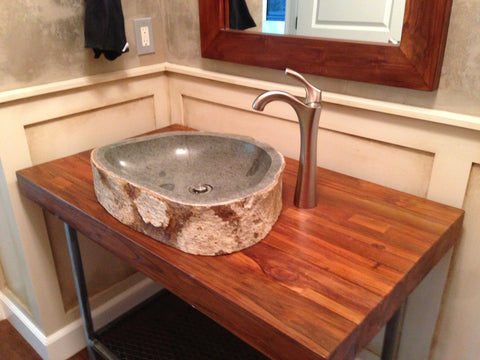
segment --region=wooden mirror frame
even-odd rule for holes
[[[353,42],[293,36],[265,34],[225,29],[225,10],[223,0],[199,0],[199,8],[202,56],[207,58],[278,69],[289,67],[300,72],[350,80],[430,91],[438,88],[452,4],[452,0],[406,0],[404,23],[400,45]]]

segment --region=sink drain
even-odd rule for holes
[[[187,189],[193,194],[204,194],[210,192],[213,188],[211,185],[207,184],[198,184],[196,185],[191,186]]]

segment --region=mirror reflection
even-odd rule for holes
[[[293,35],[354,41],[399,44],[401,38],[406,0],[267,0],[225,0],[225,8],[228,12],[229,16],[227,20],[226,28],[245,31],[284,35]]]

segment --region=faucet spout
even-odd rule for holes
[[[281,91],[274,90],[272,91],[268,91],[258,96],[253,103],[252,108],[262,112],[267,104],[273,101],[283,101],[291,105],[295,110],[300,109],[306,105],[291,94]]]
[[[306,88],[307,93],[306,102],[303,102],[291,94],[281,91],[268,91],[258,96],[253,103],[253,109],[263,111],[266,105],[273,101],[282,101],[287,103],[292,106],[296,113],[299,121],[301,138],[301,144],[299,165],[294,202],[295,206],[302,208],[313,208],[317,205],[316,184],[317,156],[317,143],[318,127],[321,109],[321,92],[310,84],[300,75],[291,70],[287,69],[287,75],[291,75],[300,76]],[[315,95],[309,94],[310,91],[316,91]]]

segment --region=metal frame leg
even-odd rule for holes
[[[387,322],[384,339],[381,357],[381,360],[396,360],[398,356],[398,352],[401,338],[401,334],[404,320],[406,307],[406,303],[404,303],[396,312],[388,322]]]
[[[81,315],[83,321],[85,336],[87,344],[87,349],[90,360],[97,360],[97,353],[103,355],[101,356],[108,360],[118,360],[118,358],[104,345],[96,338],[91,313],[83,267],[82,263],[80,250],[76,230],[66,223],[64,225],[73,271],[74,278]]]

